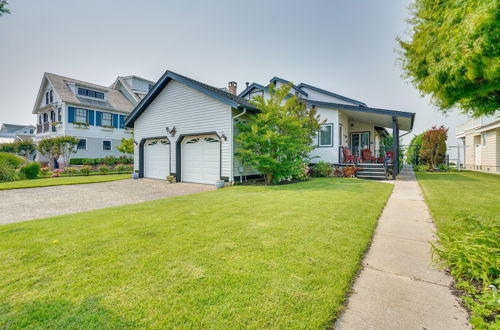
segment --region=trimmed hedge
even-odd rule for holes
[[[109,166],[111,166],[119,164],[133,164],[133,158],[131,157],[124,156],[116,157],[112,156],[108,156],[104,158],[72,158],[70,161],[70,165],[100,165],[105,164]]]

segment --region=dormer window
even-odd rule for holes
[[[100,99],[104,99],[104,93],[99,91],[92,90],[84,88],[78,87],[77,89],[78,95],[94,98]]]

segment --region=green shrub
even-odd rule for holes
[[[93,164],[95,165],[99,165],[104,164],[104,159],[102,158],[96,158],[95,160],[94,158]]]
[[[70,159],[69,165],[84,165],[83,162],[85,158],[74,158]]]
[[[110,156],[106,156],[103,160],[103,164],[104,164],[110,167],[116,165],[119,159],[113,156],[109,155]]]
[[[78,171],[78,169],[74,167],[66,167],[63,171],[71,176],[75,175]]]
[[[10,181],[14,181],[16,179],[17,175],[15,168],[14,168],[8,160],[4,158],[0,158],[0,182]]]
[[[80,167],[80,173],[84,175],[87,175],[88,176],[92,170],[92,167],[88,165],[87,165]]]
[[[13,154],[6,153],[0,152],[0,159],[2,159],[8,162],[12,167],[16,169],[17,168],[26,161],[22,158]]]
[[[133,157],[124,156],[120,156],[117,163],[120,164],[133,164]]]
[[[133,168],[133,166],[131,165],[123,164],[119,164],[115,166],[114,170],[120,173],[132,172]]]
[[[40,174],[40,169],[41,171],[40,164],[37,162],[32,162],[21,167],[20,172],[26,179],[36,179]]]
[[[108,174],[110,170],[110,167],[106,165],[101,165],[97,167],[98,171],[102,174]]]
[[[332,171],[332,165],[329,163],[322,161],[321,161],[314,165],[313,170],[314,175],[318,177],[327,177],[331,175]]]
[[[95,165],[95,160],[93,159],[88,158],[84,158],[83,160],[82,158],[82,165]]]

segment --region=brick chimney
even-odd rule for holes
[[[228,84],[228,92],[234,95],[236,95],[237,91],[237,83],[234,81],[230,81]]]

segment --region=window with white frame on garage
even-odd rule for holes
[[[111,144],[112,146],[111,140],[103,140],[103,150],[106,151],[110,151],[111,149]]]
[[[325,124],[324,126],[323,124],[319,132],[319,146],[322,147],[333,146],[333,124]]]

